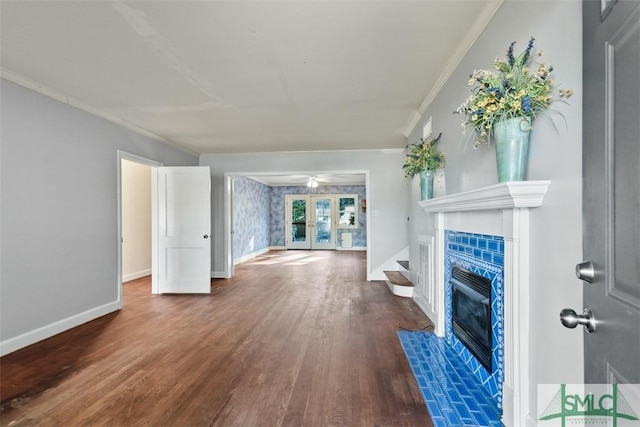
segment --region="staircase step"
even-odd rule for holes
[[[392,293],[398,296],[411,298],[413,295],[414,286],[401,272],[397,271],[383,271],[387,278],[386,282]]]

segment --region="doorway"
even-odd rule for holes
[[[151,275],[152,249],[151,234],[152,230],[151,207],[151,168],[147,165],[125,159],[121,161],[122,185],[122,280],[123,284],[143,277]]]
[[[117,278],[118,300],[122,307],[122,288],[123,282],[147,275],[151,275],[151,293],[155,293],[154,288],[157,282],[154,272],[155,256],[154,243],[157,236],[153,226],[154,216],[158,214],[154,208],[156,201],[156,180],[157,168],[164,165],[158,162],[126,152],[117,150],[117,185],[118,225],[117,243],[118,255]],[[131,184],[130,178],[134,175],[139,176],[148,172],[149,183]],[[142,213],[144,203],[132,205],[130,198],[146,198],[149,202],[147,211]],[[132,228],[146,228],[142,224],[148,219],[148,241],[144,242],[146,232],[132,232]],[[136,250],[146,252],[138,255],[129,253]],[[150,258],[145,265],[145,260],[147,253]],[[125,237],[128,241],[125,246]]]

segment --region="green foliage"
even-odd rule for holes
[[[293,200],[292,205],[292,217],[291,219],[292,223],[304,223],[306,220],[306,200]]]
[[[495,59],[494,70],[474,70],[468,83],[471,87],[472,95],[458,108],[457,113],[465,115],[464,127],[473,129],[479,137],[479,141],[475,142],[474,147],[486,142],[492,132],[494,124],[501,120],[518,117],[529,117],[532,121],[539,112],[546,110],[554,100],[553,94],[556,89],[550,75],[553,70],[553,66],[547,66],[543,63],[534,63],[531,55],[535,38],[531,37],[526,49],[515,58],[513,51],[515,40],[508,48],[506,60]],[[571,96],[572,90],[556,90],[560,98]],[[535,57],[541,57],[543,52],[539,52]]]
[[[441,133],[434,140],[431,134],[426,139],[422,138],[417,142],[409,144],[405,149],[407,153],[405,163],[403,167],[406,177],[410,178],[418,174],[423,171],[431,170],[435,170],[444,166],[446,162],[444,154],[435,148],[442,135]]]

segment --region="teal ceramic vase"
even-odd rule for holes
[[[420,171],[420,180],[421,200],[427,200],[433,198],[433,187],[434,171],[430,170],[425,171]]]
[[[526,117],[503,120],[495,124],[493,128],[493,138],[495,146],[496,154],[498,177],[498,182],[517,181],[521,181],[526,180],[527,172],[529,145],[531,125],[531,119]]]

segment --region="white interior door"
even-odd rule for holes
[[[210,167],[159,167],[158,171],[157,194],[158,206],[158,285],[159,293],[210,293],[211,273],[211,251],[210,230],[211,226],[210,181]]]

